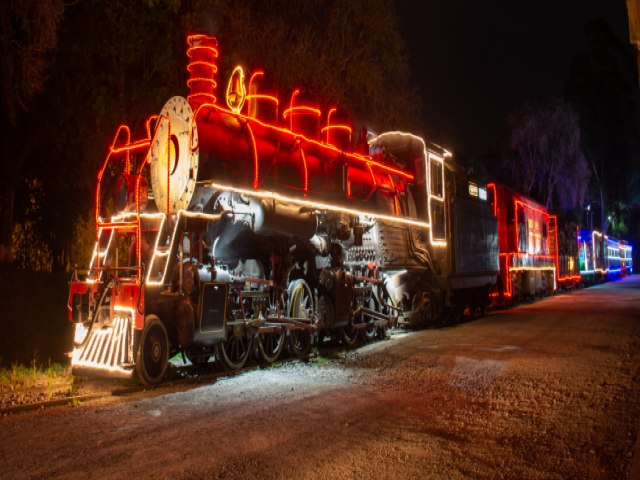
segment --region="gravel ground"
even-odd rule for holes
[[[443,478],[460,479],[629,479],[640,422],[640,278],[633,277],[624,281],[556,296],[450,327],[394,335],[391,339],[310,363],[290,362],[276,368],[258,369],[200,385],[170,385],[117,398],[108,397],[73,408],[59,407],[0,418],[0,478],[102,478],[243,479]]]

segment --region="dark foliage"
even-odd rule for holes
[[[79,259],[70,257],[78,248],[76,223],[91,216],[96,175],[118,125],[123,122],[133,127],[133,136],[141,137],[144,120],[158,111],[170,96],[186,94],[186,36],[188,32],[200,31],[218,36],[221,44],[221,85],[231,69],[239,62],[248,67],[264,67],[277,81],[284,99],[291,89],[302,86],[324,106],[337,105],[352,113],[355,119],[367,119],[369,129],[406,128],[418,125],[419,114],[402,39],[399,33],[392,2],[388,0],[344,0],[299,2],[295,1],[165,0],[138,0],[127,2],[87,0],[66,4],[61,23],[54,23],[53,37],[47,40],[40,70],[49,72],[38,76],[42,81],[32,93],[10,92],[6,95],[23,113],[25,129],[12,137],[12,144],[23,147],[22,162],[12,165],[11,189],[3,182],[1,195],[11,192],[11,202],[2,211],[14,213],[20,229],[29,219],[21,203],[32,194],[29,185],[38,184],[37,222],[29,224],[31,238],[41,239],[51,251],[53,270],[63,270]],[[32,7],[24,15],[35,15],[34,5],[54,5],[53,1],[23,3]],[[21,78],[11,77],[5,83],[21,84]],[[24,60],[18,51],[12,59],[17,62]],[[5,231],[14,232],[12,217]],[[23,268],[39,268],[40,263],[34,262]]]

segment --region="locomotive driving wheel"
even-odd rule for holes
[[[313,294],[307,282],[301,279],[297,279],[289,285],[289,313],[292,318],[310,319],[313,314]],[[288,339],[287,346],[289,354],[295,357],[302,357],[308,354],[312,343],[312,337],[310,331],[306,329],[301,328],[299,329],[292,329],[288,331]]]
[[[378,333],[378,329],[374,323],[365,314],[359,314],[363,322],[368,322],[368,325],[362,330],[362,334],[363,338],[367,343],[375,339]],[[367,309],[377,311],[376,302],[372,295],[369,299],[364,302]]]
[[[257,353],[260,360],[268,364],[270,364],[276,361],[282,352],[286,339],[286,335],[285,330],[281,328],[278,332],[259,333],[256,337],[257,345]]]
[[[215,347],[216,359],[220,362],[220,366],[225,369],[232,370],[237,370],[243,367],[246,363],[250,355],[253,335],[248,332],[244,324],[240,322],[228,328],[225,340]]]
[[[359,329],[354,328],[353,319],[348,324],[348,325],[339,329],[339,336],[340,340],[345,346],[352,347],[356,345],[358,341],[359,333]]]
[[[276,331],[262,332],[257,334],[255,339],[256,343],[256,354],[259,361],[270,364],[276,361],[280,355],[286,342],[286,332],[284,328],[280,328]],[[269,295],[269,314],[274,315],[278,314],[284,310],[284,298],[279,289],[272,289]]]
[[[168,337],[166,329],[161,320],[156,315],[149,315],[146,319],[139,346],[136,358],[136,370],[139,377],[144,384],[158,384],[162,379],[166,371],[168,360]]]

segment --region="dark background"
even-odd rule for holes
[[[629,38],[625,0],[550,0],[534,1],[484,0],[478,3],[459,0],[417,2],[398,0],[397,5],[401,29],[408,45],[413,74],[422,94],[424,123],[427,136],[451,150],[458,156],[479,156],[495,146],[504,134],[507,116],[526,100],[537,100],[562,95],[574,57],[587,51],[587,40],[584,28],[588,21],[600,18],[608,23],[617,37],[628,46]]]

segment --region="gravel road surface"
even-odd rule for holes
[[[640,277],[636,277],[555,296],[515,308],[491,312],[489,316],[453,326],[394,335],[391,339],[309,363],[292,362],[179,389],[165,388],[68,407],[58,407],[0,417],[0,479],[168,478],[173,479],[376,479],[380,478],[421,479],[627,479],[640,466],[636,444],[640,422]]]

